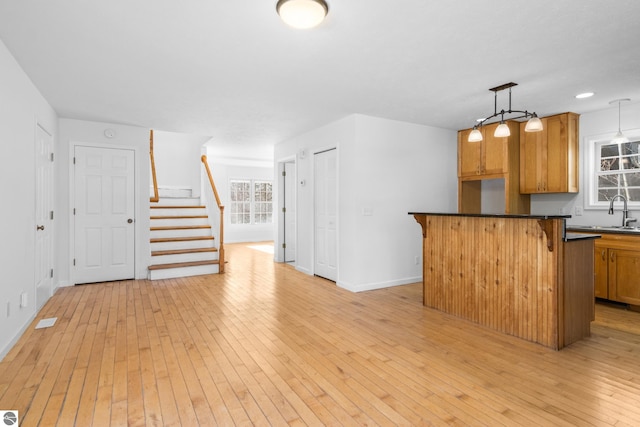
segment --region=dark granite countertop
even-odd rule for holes
[[[574,233],[572,233],[568,232],[565,235],[564,241],[567,242],[580,240],[591,239],[597,239],[601,237],[599,234]]]
[[[409,212],[408,215],[421,215],[444,216],[451,216],[474,217],[501,218],[529,219],[564,219],[571,218],[571,215],[542,215],[520,214],[483,214],[461,213],[445,213],[423,212]]]

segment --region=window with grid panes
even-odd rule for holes
[[[272,181],[244,180],[237,180],[230,180],[230,203],[229,212],[231,224],[267,224],[273,222],[272,203]]]
[[[259,224],[272,223],[272,183],[267,181],[254,181],[254,194],[253,192],[254,209],[253,213],[254,223]]]
[[[250,224],[251,220],[251,182],[248,180],[230,180],[230,199],[229,216],[231,224]]]
[[[595,193],[593,198],[596,202],[607,202],[614,196],[618,194],[624,195],[630,203],[636,202],[640,202],[640,140],[622,143],[600,142],[594,143],[596,166],[594,181],[595,179],[594,187]]]

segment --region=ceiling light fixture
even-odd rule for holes
[[[583,99],[591,97],[596,93],[592,92],[585,92],[575,95],[576,100],[577,99]]]
[[[624,98],[615,100],[609,102],[609,104],[612,104],[617,103],[618,105],[618,114],[619,118],[618,123],[618,131],[612,140],[611,143],[615,143],[620,144],[624,143],[629,142],[629,139],[621,132],[620,119],[621,115],[620,104],[623,102],[627,102],[631,100],[628,98]]]
[[[307,29],[312,28],[320,24],[324,19],[328,13],[328,4],[323,0],[279,0],[276,5],[277,12],[281,18],[286,24],[299,29]]]
[[[531,113],[527,111],[517,110],[512,110],[511,105],[511,87],[515,86],[518,84],[511,82],[489,89],[489,90],[494,92],[494,113],[479,122],[470,133],[468,139],[469,142],[477,142],[482,141],[483,137],[480,128],[487,121],[500,115],[500,124],[496,129],[494,133],[494,137],[505,137],[510,135],[510,131],[508,126],[504,121],[504,114],[522,114],[510,119],[530,118],[525,127],[525,132],[535,132],[543,130],[543,126],[541,121],[535,112]],[[503,109],[500,111],[497,110],[497,93],[505,89],[509,89],[509,101],[508,110]]]

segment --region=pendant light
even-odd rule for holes
[[[619,99],[610,101],[609,105],[610,104],[618,103],[618,114],[619,118],[618,123],[618,130],[616,134],[610,143],[620,144],[629,142],[629,140],[621,131],[621,125],[620,127],[621,119],[621,113],[620,106],[622,102],[627,102],[631,100],[628,98]]]
[[[320,24],[324,19],[328,12],[328,4],[323,0],[279,0],[276,5],[277,12],[283,21],[288,25],[298,29],[307,29],[312,28]]]
[[[468,139],[469,142],[477,142],[482,141],[483,137],[479,128],[489,120],[500,115],[500,123],[494,133],[494,137],[507,137],[511,135],[510,130],[504,119],[504,114],[521,114],[510,119],[530,118],[525,126],[525,132],[537,132],[543,130],[543,124],[535,112],[529,113],[528,111],[516,110],[511,109],[511,88],[518,84],[511,82],[489,89],[494,92],[494,113],[479,122],[470,133]],[[509,101],[508,110],[497,111],[497,93],[505,89],[509,89]]]

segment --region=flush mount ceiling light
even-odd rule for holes
[[[529,113],[528,111],[516,110],[511,109],[511,87],[515,86],[518,84],[511,82],[489,89],[494,92],[494,113],[479,122],[470,133],[468,139],[469,142],[477,142],[482,141],[483,137],[480,127],[493,118],[500,116],[500,123],[494,133],[494,137],[505,137],[510,135],[510,131],[508,126],[504,121],[505,114],[520,114],[520,115],[509,119],[530,118],[525,127],[525,132],[535,132],[544,130],[541,120],[537,116],[535,112]],[[509,101],[508,110],[497,111],[497,93],[505,89],[509,89]]]
[[[591,97],[596,93],[592,92],[585,92],[575,95],[576,100],[577,99],[583,99]]]
[[[323,0],[278,0],[276,7],[277,13],[286,24],[299,29],[307,29],[312,28],[320,24],[326,16],[328,12],[328,4]]]
[[[631,100],[628,98],[622,98],[624,99],[620,99],[614,100],[609,102],[609,104],[613,104],[617,103],[618,105],[618,114],[619,118],[618,123],[618,131],[611,142],[614,143],[620,144],[624,143],[629,142],[629,139],[621,132],[620,119],[621,114],[620,113],[620,106],[622,102],[628,102]]]

